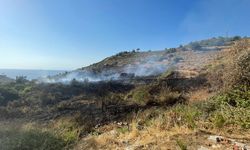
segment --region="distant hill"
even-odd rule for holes
[[[56,75],[46,79],[45,81],[52,82],[68,82],[74,79],[81,81],[86,81],[84,80],[92,81],[111,80],[115,80],[119,79],[126,74],[131,76],[151,76],[158,75],[164,72],[168,69],[174,67],[180,69],[195,69],[200,68],[215,56],[220,50],[229,46],[231,42],[241,38],[237,36],[228,38],[222,37],[208,39],[199,41],[191,42],[189,44],[175,48],[167,48],[163,50],[153,51],[140,51],[139,49],[130,51],[121,52],[113,56],[107,58],[97,63],[93,64],[89,66],[78,69],[71,72],[67,72]]]

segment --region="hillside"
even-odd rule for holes
[[[250,39],[234,37],[235,38],[214,38],[195,42],[176,48],[167,49],[159,51],[143,52],[132,51],[128,52],[123,52],[105,59],[98,63],[69,72],[49,77],[38,82],[25,80],[25,78],[19,78],[13,82],[0,87],[0,149],[73,149],[206,149],[232,149],[249,148],[250,144],[250,74]]]
[[[169,48],[164,50],[143,52],[136,50],[121,52],[113,56],[107,58],[99,62],[89,66],[81,68],[71,72],[68,72],[51,77],[46,80],[49,82],[68,82],[74,79],[81,81],[87,80],[92,81],[115,80],[119,80],[122,76],[131,75],[135,77],[138,76],[150,76],[159,75],[164,72],[170,68],[174,68],[182,70],[199,70],[206,64],[211,60],[214,59],[220,50],[226,48],[232,41],[237,40],[237,37],[231,38],[224,38],[220,37],[190,43],[186,45],[175,48]]]

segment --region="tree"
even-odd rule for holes
[[[239,36],[234,36],[233,39],[233,41],[240,40],[242,38]]]

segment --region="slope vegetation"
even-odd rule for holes
[[[14,82],[0,86],[0,134],[0,149],[112,149],[196,149],[200,148],[223,149],[235,147],[242,148],[250,145],[250,84],[250,67],[250,39],[240,39],[236,38],[215,38],[191,43],[187,45],[161,51],[145,52],[124,52],[108,58],[96,64],[73,71],[44,79],[47,82],[35,81],[29,81],[22,77],[17,78]]]

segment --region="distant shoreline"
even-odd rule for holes
[[[17,75],[18,76],[26,76],[28,80],[38,79],[38,78],[50,76],[57,75],[57,74],[66,72],[68,70],[50,70],[34,69],[0,69],[0,75],[5,75],[10,78],[15,79]]]

